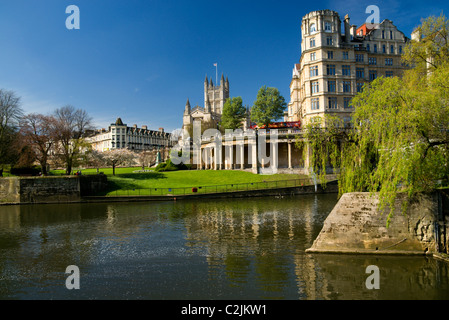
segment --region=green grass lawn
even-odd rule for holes
[[[295,174],[258,175],[249,172],[226,170],[219,171],[209,170],[191,170],[167,172],[156,172],[152,170],[144,173],[140,172],[141,168],[131,167],[133,168],[116,168],[116,175],[112,176],[112,168],[102,168],[98,170],[108,176],[108,190],[99,195],[115,196],[126,195],[132,196],[139,195],[163,195],[170,194],[179,195],[192,193],[192,188],[197,188],[199,193],[223,192],[295,186],[299,183],[295,180],[308,178],[307,176]],[[98,173],[96,169],[81,170],[83,175],[94,174]],[[65,170],[53,170],[50,174],[57,175],[63,175]]]
[[[107,195],[159,195],[170,194],[179,195],[192,193],[192,188],[197,188],[199,193],[205,193],[231,191],[236,191],[274,187],[284,187],[293,186],[293,180],[308,178],[294,174],[258,175],[247,172],[237,171],[202,171],[192,170],[190,171],[160,172],[140,173],[120,173],[115,176],[108,176],[108,180],[110,185]],[[282,183],[276,183],[273,181],[285,181]]]

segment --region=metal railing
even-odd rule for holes
[[[263,190],[285,188],[297,187],[315,185],[311,179],[295,179],[293,180],[281,180],[273,181],[253,182],[233,184],[188,187],[172,188],[146,188],[126,189],[122,189],[111,191],[105,196],[109,197],[139,197],[162,196],[178,196],[198,194],[209,194],[224,193],[248,191]]]

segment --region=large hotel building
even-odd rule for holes
[[[118,118],[115,123],[112,123],[107,130],[103,129],[95,131],[87,140],[91,145],[93,150],[101,152],[117,149],[126,149],[134,151],[156,150],[171,147],[173,144],[171,133],[166,133],[162,127],[157,131],[153,130],[149,130],[147,126],[143,126],[139,128],[135,125],[129,127],[122,122],[121,118]]]
[[[294,66],[292,80],[290,86],[290,102],[284,118],[285,121],[301,121],[303,125],[319,120],[326,114],[338,115],[344,120],[345,124],[349,123],[352,111],[351,100],[363,87],[367,83],[381,76],[387,77],[400,76],[405,67],[401,62],[401,55],[405,47],[410,40],[389,20],[384,20],[380,24],[372,25],[363,24],[359,27],[350,24],[349,16],[344,17],[343,25],[338,13],[331,10],[313,11],[302,18],[302,37],[300,62]]]

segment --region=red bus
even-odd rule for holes
[[[301,127],[301,122],[299,121],[295,122],[276,122],[272,123],[268,126],[268,129],[276,129],[295,128],[300,129]],[[250,128],[253,129],[265,129],[267,128],[266,125],[260,126],[259,126],[256,124],[252,124]]]

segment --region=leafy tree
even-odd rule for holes
[[[277,88],[274,88],[263,86],[259,91],[254,105],[251,109],[251,120],[255,122],[260,126],[267,126],[276,120],[281,118],[284,114],[287,105],[283,96],[282,96]]]
[[[223,110],[220,124],[221,128],[226,129],[230,129],[234,130],[243,127],[243,121],[245,120],[247,112],[245,107],[243,106],[243,102],[241,97],[236,97],[234,98],[228,98],[223,106]]]

